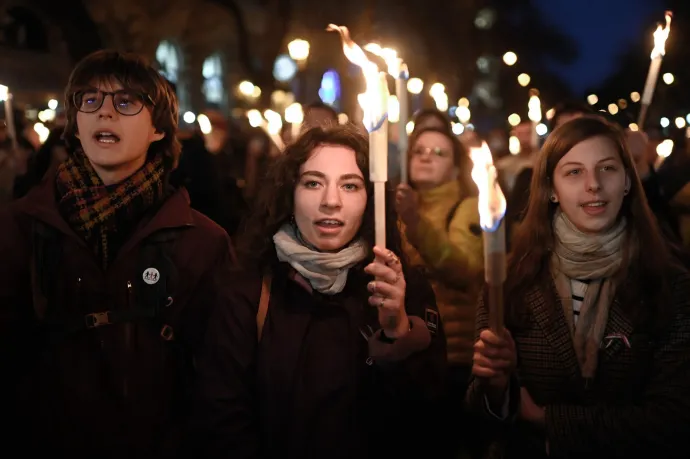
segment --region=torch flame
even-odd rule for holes
[[[366,82],[366,90],[364,94],[366,102],[363,107],[364,114],[363,119],[363,123],[369,133],[373,132],[379,129],[387,117],[387,87],[383,88],[382,82],[377,65],[369,60],[362,48],[353,41],[350,37],[348,27],[329,24],[326,30],[339,32],[342,40],[344,54],[349,61],[361,68]]]
[[[479,189],[478,206],[480,217],[480,225],[484,231],[493,232],[497,230],[505,214],[507,204],[505,198],[497,181],[497,171],[493,163],[492,154],[486,142],[483,142],[481,147],[472,147],[470,150],[470,156],[473,163],[473,168],[471,174],[473,180]]]
[[[661,24],[658,25],[657,30],[653,33],[654,39],[654,47],[651,54],[652,59],[665,55],[665,43],[669,36],[672,17],[672,12],[668,11],[665,14],[666,24],[663,28]]]
[[[383,48],[379,45],[375,43],[372,43],[365,45],[364,49],[381,58],[386,62],[388,73],[394,78],[401,78],[405,79],[409,78],[409,73],[407,67],[398,55],[396,51],[390,48]]]

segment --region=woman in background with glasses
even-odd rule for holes
[[[414,133],[410,141],[409,162],[410,184],[399,184],[396,197],[396,206],[404,227],[405,251],[413,265],[424,268],[433,286],[447,341],[448,365],[448,391],[450,399],[446,401],[444,408],[449,414],[443,417],[451,420],[443,437],[448,447],[447,457],[457,457],[457,449],[463,443],[470,444],[469,423],[464,422],[462,411],[463,399],[471,371],[476,303],[483,279],[483,248],[478,214],[477,191],[470,178],[471,164],[466,150],[455,136],[446,128],[422,128]],[[464,443],[458,439],[458,435],[469,435]]]
[[[0,212],[0,360],[4,376],[0,381],[0,406],[12,422],[3,435],[5,448],[18,447],[27,457],[49,453],[72,457],[131,458],[180,457],[180,442],[187,420],[194,359],[198,353],[210,306],[225,303],[228,296],[223,287],[233,259],[227,234],[204,216],[190,209],[187,191],[170,187],[167,181],[180,150],[176,136],[179,105],[170,87],[157,71],[137,56],[102,50],[82,60],[71,75],[66,94],[67,125],[64,136],[70,153],[68,159],[47,173],[44,180],[27,195]]]

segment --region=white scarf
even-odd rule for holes
[[[294,226],[286,222],[273,237],[277,254],[279,260],[287,262],[301,275],[306,279],[315,290],[327,295],[333,295],[341,292],[346,284],[349,269],[364,259],[367,255],[366,246],[362,240],[358,240],[336,252],[319,252],[308,247],[302,242]]]

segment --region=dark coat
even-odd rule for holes
[[[233,278],[233,299],[231,307],[217,309],[209,329],[207,353],[200,363],[199,450],[207,450],[200,457],[241,459],[270,458],[294,459],[399,457],[416,451],[433,458],[439,417],[435,417],[436,404],[442,396],[446,356],[445,341],[432,290],[423,278],[410,275],[407,281],[406,308],[414,324],[409,334],[392,344],[379,341],[377,329],[377,311],[366,303],[366,277],[352,269],[344,292],[331,296],[309,291],[294,279],[294,271],[283,262],[275,272],[268,311],[261,342],[257,344],[257,312],[261,288],[261,277],[243,273]]]
[[[495,422],[486,428],[501,437],[506,457],[545,457],[547,440],[551,458],[591,458],[670,457],[685,448],[690,431],[690,328],[690,275],[680,272],[670,283],[672,291],[671,320],[657,331],[643,325],[635,326],[621,303],[622,294],[617,296],[611,306],[595,378],[586,381],[581,374],[568,325],[553,283],[546,287],[533,287],[523,298],[529,312],[524,324],[508,326],[516,343],[518,358],[517,376],[511,383],[509,418],[502,426]],[[543,431],[516,418],[519,406],[520,386],[525,387],[536,404],[545,408],[546,419]],[[467,393],[467,402],[474,412],[484,414],[486,420],[493,419],[487,411],[482,384],[474,378]],[[478,311],[477,324],[478,332],[488,327],[488,310],[481,300]]]
[[[72,457],[120,458],[125,457],[174,458],[188,419],[194,359],[201,346],[211,305],[227,302],[228,293],[224,286],[234,257],[228,236],[220,227],[190,208],[186,191],[179,189],[140,223],[120,248],[114,261],[105,273],[87,245],[68,225],[57,210],[54,172],[25,197],[0,211],[0,361],[3,367],[0,382],[0,405],[10,425],[3,429],[3,446],[15,444],[24,455],[45,452]],[[79,325],[111,320],[136,308],[152,308],[143,278],[147,266],[175,274],[173,279],[166,279],[166,302],[155,316],[90,328]],[[37,246],[33,230],[36,220],[52,230],[61,251],[57,268],[45,279],[34,255]],[[146,260],[145,242],[164,234],[171,235],[167,256],[172,265],[164,270],[160,256]],[[32,273],[47,283],[50,294],[35,296],[37,289],[32,283]],[[66,323],[75,327],[68,333]]]

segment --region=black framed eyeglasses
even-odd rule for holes
[[[152,99],[146,94],[126,89],[110,92],[93,89],[88,89],[82,91],[76,92],[73,97],[73,101],[77,109],[84,113],[95,113],[101,108],[107,96],[111,96],[112,102],[115,109],[118,113],[124,116],[134,116],[140,114],[146,104],[154,105]]]

